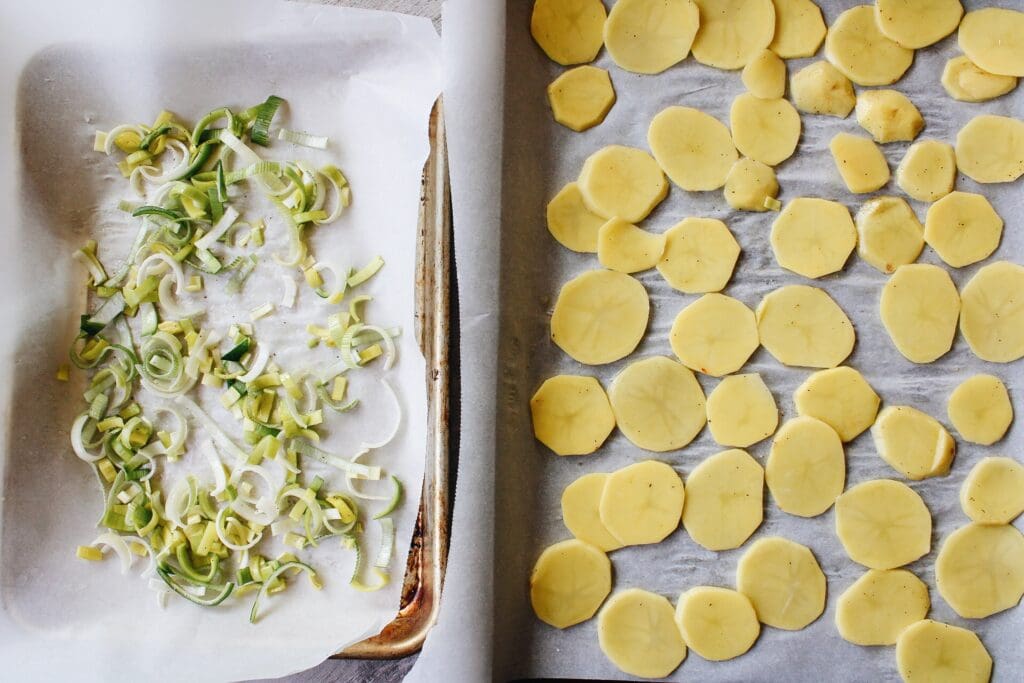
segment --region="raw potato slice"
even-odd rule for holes
[[[904,48],[916,49],[926,47],[935,43],[955,31],[963,14],[963,8],[959,0],[877,0],[875,4],[877,24],[881,32]]]
[[[774,398],[758,373],[729,375],[722,379],[708,397],[707,408],[708,425],[715,441],[720,445],[744,448],[771,436],[777,427],[779,412]]]
[[[896,646],[896,658],[899,671],[904,683],[987,683],[991,678],[992,659],[977,635],[969,630],[926,619],[912,624],[899,634]]]
[[[601,521],[612,535],[623,545],[656,544],[673,532],[679,526],[684,504],[684,487],[679,475],[666,463],[649,460],[633,464],[612,473],[606,481],[599,506]]]
[[[890,178],[890,171],[884,155],[877,145],[870,139],[846,133],[840,133],[832,138],[829,147],[837,169],[849,191],[856,194],[872,192],[884,186]]]
[[[698,6],[691,0],[618,0],[613,6],[604,28],[604,41],[609,54],[617,65],[628,71],[646,74],[658,73],[685,59],[689,52],[700,23]]]
[[[738,156],[729,130],[718,120],[703,112],[689,107],[671,106],[661,111],[653,118],[648,131],[648,143],[657,162],[675,184],[687,191],[704,191],[718,189],[724,185],[729,171]]]
[[[617,217],[632,223],[640,222],[664,199],[668,191],[668,184],[657,162],[644,150],[612,144],[592,154],[585,162],[578,181],[580,191],[588,209],[606,219]]]
[[[575,131],[583,131],[601,123],[617,99],[607,70],[591,66],[581,66],[565,72],[548,85],[547,93],[554,117],[557,122]]]
[[[612,382],[609,392],[609,398],[620,430],[634,445],[650,451],[663,452],[682,448],[694,439],[706,423],[705,398],[703,391],[690,369],[675,361],[663,356],[656,356],[631,363]]]
[[[692,47],[693,56],[700,63],[717,68],[729,70],[742,68],[773,41],[775,29],[775,8],[772,0],[696,0],[700,13],[700,26]]]
[[[706,459],[693,469],[687,479],[685,504],[682,515],[683,526],[693,540],[709,550],[720,551],[739,547],[756,531],[763,519],[764,469],[745,451],[736,449],[721,452]]]
[[[724,295],[713,293],[704,296],[685,307],[677,316],[670,331],[670,343],[673,351],[686,366],[696,371],[713,376],[722,376],[736,371],[743,366],[759,345],[757,324],[753,312],[740,301]]]
[[[909,406],[891,406],[882,410],[871,430],[876,450],[881,458],[909,479],[916,480],[948,473],[955,450],[955,442],[943,426],[929,415]]]
[[[953,147],[947,143],[936,140],[923,140],[910,146],[897,168],[896,177],[897,184],[908,196],[923,202],[934,202],[952,192],[954,188],[957,168],[955,155]]]
[[[826,578],[811,550],[805,546],[780,537],[768,537],[755,541],[739,561],[736,575],[737,589],[750,600],[761,623],[785,630],[800,630],[816,620],[824,610],[826,597]]]
[[[864,646],[894,645],[903,629],[925,618],[930,608],[930,600],[927,585],[912,573],[906,570],[880,570],[870,569],[841,594],[837,602],[835,621],[841,637],[852,643]]]
[[[598,380],[592,377],[571,375],[560,375],[547,379],[532,397],[530,404],[535,437],[558,455],[583,455],[592,453],[600,447],[615,427],[615,418],[607,397]]]
[[[893,273],[899,266],[914,263],[924,246],[923,227],[906,201],[901,198],[889,196],[869,200],[858,210],[855,220],[859,237],[858,244],[858,252],[862,258],[875,268],[887,274]]]
[[[852,367],[842,366],[813,373],[794,391],[794,403],[799,414],[816,418],[832,427],[844,442],[850,442],[874,423],[880,403],[880,398],[860,373]]]
[[[962,290],[961,332],[975,355],[985,361],[1005,363],[1024,357],[1024,308],[1019,304],[1024,288],[1024,268],[1016,264],[1002,261],[983,266],[968,282]]]
[[[960,490],[960,500],[963,511],[974,522],[994,525],[1009,524],[1024,511],[1024,466],[1011,458],[1003,457],[986,457],[978,462],[972,469]]]
[[[697,218],[690,217],[685,219],[665,233],[666,245],[657,267],[660,273],[673,288],[686,293],[703,293],[720,291],[727,285],[740,253],[740,247],[726,225],[717,219]]]
[[[978,194],[956,191],[945,196],[930,206],[926,215],[924,238],[944,262],[954,267],[962,267],[985,259],[998,248],[1002,233],[1003,221],[985,197]]]
[[[943,543],[935,562],[936,585],[944,600],[963,618],[983,618],[1016,606],[1024,593],[1024,535],[1011,525],[985,525],[971,523],[953,532]]]
[[[972,62],[968,57],[962,55],[948,60],[943,71],[941,82],[947,93],[953,98],[961,101],[974,103],[982,102],[999,97],[1013,90],[1017,85],[1018,81],[1017,77],[992,74],[982,69]]]
[[[551,60],[563,65],[570,65],[590,62],[596,58],[603,41],[602,32],[606,17],[606,10],[600,0],[535,0],[531,20],[531,35]]]
[[[884,143],[896,141],[912,141],[924,127],[924,120],[919,110],[906,96],[895,90],[885,89],[863,91],[857,99],[856,114],[858,124],[873,136],[875,142]]]
[[[772,167],[755,160],[747,158],[740,158],[732,167],[727,175],[724,192],[725,199],[732,208],[742,210],[760,212],[768,210],[766,203],[770,198],[775,198],[780,190],[775,173]]]
[[[784,59],[814,56],[826,36],[826,26],[819,8],[812,0],[774,0],[776,15],[775,33],[769,48]]]
[[[634,273],[653,268],[660,260],[665,247],[665,236],[661,234],[649,233],[620,218],[612,218],[600,228],[598,235],[598,258],[603,267],[623,273]]]
[[[1013,419],[1013,410],[1007,388],[999,378],[991,375],[979,374],[971,377],[959,385],[950,396],[947,409],[949,419],[964,440],[981,445],[990,445],[1001,439],[1005,434]]]
[[[763,99],[751,93],[743,93],[736,97],[730,109],[730,123],[735,146],[743,155],[773,167],[789,158],[794,152],[800,137],[801,123],[799,115],[795,108],[785,99]]]
[[[959,131],[956,141],[956,159],[958,167],[965,175],[980,183],[993,183],[1012,182],[1024,174],[1024,121],[1008,117],[989,115],[981,115],[972,119]]]
[[[771,245],[777,262],[784,268],[808,278],[818,278],[841,270],[857,243],[857,231],[846,207],[836,202],[815,198],[798,198],[789,202],[773,223],[770,238]]]
[[[859,5],[843,12],[829,28],[825,42],[825,54],[827,59],[856,84],[864,86],[888,85],[900,79],[913,62],[914,51],[903,47],[888,38],[879,30],[872,5]]]
[[[801,416],[787,421],[775,436],[766,465],[766,482],[780,510],[801,517],[814,517],[828,510],[843,491],[845,484],[846,461],[842,442],[835,430],[825,423],[813,417]]]
[[[780,287],[764,297],[757,308],[756,315],[761,344],[782,364],[796,367],[831,368],[839,364],[852,352],[855,341],[853,325],[843,311],[825,291],[814,287],[798,285]]]
[[[675,619],[680,632],[691,649],[705,659],[712,661],[722,661],[734,658],[747,652],[759,636],[760,628],[756,613],[749,599],[741,593],[725,588],[701,586],[690,589],[681,595],[676,608]]]
[[[776,53],[766,49],[749,61],[743,69],[741,78],[744,85],[751,93],[757,97],[765,99],[774,99],[781,98],[785,95],[786,75],[786,65]]]
[[[892,569],[912,562],[929,553],[932,523],[930,514],[919,494],[900,482],[882,479],[864,482],[849,489],[836,499],[836,532],[843,546],[852,560],[873,569]]]
[[[603,551],[576,538],[557,543],[545,549],[536,562],[530,578],[531,602],[536,615],[543,621],[557,628],[565,628],[586,621],[594,615],[611,590],[611,563]]]
[[[825,61],[818,61],[803,68],[792,77],[790,87],[794,103],[799,110],[809,113],[828,115],[844,119],[855,108],[856,96],[851,81],[831,64]]]
[[[547,226],[549,231],[558,242],[573,251],[588,253],[596,253],[598,249],[598,232],[605,219],[589,211],[585,205],[577,183],[573,182],[563,187],[547,205]]]
[[[647,293],[642,284],[630,276],[612,271],[592,270],[575,277],[563,286],[556,301],[551,321],[551,339],[575,360],[587,364],[598,365],[612,362],[626,356],[636,348],[646,329],[650,307]]]
[[[894,344],[903,356],[914,363],[930,363],[950,351],[955,335],[957,322],[960,312],[960,298],[948,273],[941,267],[929,264],[911,264],[899,266],[883,287],[880,302],[880,313],[883,324]]]
[[[1024,13],[1008,9],[996,8],[987,8],[967,13],[959,25],[958,42],[960,48],[974,64],[993,74],[1020,77],[1024,76]]]
[[[609,475],[604,473],[592,473],[581,476],[565,488],[561,497],[561,510],[564,524],[573,536],[606,552],[620,548],[621,544],[608,531],[600,520],[599,511],[599,504],[605,483]]]
[[[687,648],[675,623],[673,607],[665,597],[639,589],[632,588],[617,593],[610,598],[598,616],[598,635],[600,648],[612,663],[626,674],[644,678],[663,678],[672,673],[687,656]]]

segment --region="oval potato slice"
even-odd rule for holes
[[[989,7],[966,13],[960,24],[958,35],[958,43],[960,48],[974,64],[993,74],[1020,77],[1024,76],[1024,12],[1001,8]]]
[[[845,484],[846,460],[842,442],[835,430],[824,422],[810,416],[801,416],[787,421],[775,436],[765,468],[766,482],[780,510],[801,517],[814,517],[828,510],[843,491]]]
[[[621,544],[608,531],[600,520],[599,505],[604,486],[609,475],[605,473],[589,473],[581,476],[567,486],[563,491],[561,498],[562,521],[573,536],[606,552],[620,548]]]
[[[737,589],[751,601],[760,622],[773,627],[792,631],[802,629],[817,619],[824,612],[826,600],[826,578],[812,552],[808,547],[781,537],[766,537],[754,542],[739,561],[736,576]]]
[[[835,622],[840,635],[847,641],[863,646],[894,645],[903,629],[926,617],[931,605],[927,585],[911,572],[902,569],[888,570],[870,569],[842,593],[837,601]]]
[[[709,427],[716,442],[721,445],[745,448],[771,436],[778,426],[779,412],[775,399],[758,372],[732,375],[723,378],[711,393],[707,402],[707,415]]]
[[[606,480],[599,505],[600,518],[605,527],[622,545],[634,545],[658,543],[674,531],[680,522],[684,504],[684,489],[683,482],[673,468],[662,462],[648,460],[632,464],[613,473]]]
[[[696,0],[700,13],[700,26],[692,47],[694,58],[703,64],[725,70],[740,69],[772,42],[775,30],[775,7],[772,0]]]
[[[800,116],[794,107],[784,98],[763,99],[751,93],[742,93],[734,99],[730,112],[730,123],[735,146],[743,155],[771,166],[777,165],[792,156],[799,141],[801,130]]]
[[[663,452],[682,448],[694,439],[706,423],[705,395],[692,371],[680,363],[663,356],[656,356],[631,363],[613,380],[609,392],[609,398],[620,430],[634,445],[650,451]]]
[[[948,474],[955,450],[955,442],[943,426],[934,418],[910,406],[889,406],[881,411],[871,430],[877,454],[891,466],[909,479],[915,480]]]
[[[928,619],[924,619],[909,626],[900,633],[896,645],[896,658],[898,670],[905,683],[986,683],[991,679],[992,659],[977,635],[968,630]]]
[[[690,648],[705,659],[712,661],[723,661],[737,657],[747,652],[759,636],[760,626],[754,609],[749,599],[741,593],[726,588],[699,586],[686,591],[680,596],[675,613],[675,620],[680,632]]]
[[[889,89],[876,89],[862,92],[857,99],[856,108],[856,117],[859,125],[872,135],[873,139],[880,144],[897,141],[912,141],[924,127],[924,120],[920,112],[910,99],[898,91]]]
[[[963,511],[974,522],[993,525],[1009,524],[1024,511],[1024,467],[1018,462],[1008,457],[986,457],[979,461],[972,469],[962,485],[960,492],[960,500]]]
[[[602,31],[607,16],[605,8],[600,0],[535,0],[531,20],[531,33],[534,39],[550,59],[564,66],[590,62],[596,58],[603,42]]]
[[[574,68],[565,72],[548,85],[547,92],[549,101],[555,120],[564,126],[578,132],[588,129],[601,123],[615,102],[616,97],[608,72],[603,69],[587,65]]]
[[[834,367],[850,356],[855,342],[855,332],[849,318],[827,293],[818,288],[800,285],[788,285],[775,290],[763,298],[756,311],[757,323],[761,343],[776,360],[787,366],[822,368]]]
[[[709,550],[720,551],[739,547],[756,531],[763,519],[763,503],[764,471],[759,463],[743,450],[733,449],[716,454],[706,459],[693,469],[687,479],[685,504],[682,513],[683,526],[693,540]]]
[[[604,27],[604,42],[613,61],[624,70],[645,74],[655,74],[663,71],[686,58],[689,53],[700,23],[699,10],[693,0],[618,0],[613,6]]]
[[[832,427],[844,442],[850,442],[874,423],[880,403],[880,398],[860,372],[848,365],[814,372],[794,391],[794,404],[799,414],[816,418]]]
[[[983,266],[963,288],[960,329],[974,354],[983,360],[1002,363],[1014,361],[1024,356],[1024,308],[1021,304],[1021,298],[1024,291],[1024,268],[1017,264],[1002,261]]]
[[[585,162],[578,181],[579,188],[585,204],[590,211],[607,219],[618,217],[635,224],[642,220],[667,196],[668,186],[664,174],[656,161],[646,151],[619,145],[611,145],[595,152]]]
[[[765,99],[772,99],[781,98],[785,95],[786,77],[786,67],[784,62],[776,53],[766,49],[749,61],[743,69],[741,78],[744,85],[754,96]]]
[[[603,444],[615,426],[615,418],[606,394],[597,380],[593,377],[572,375],[559,375],[547,379],[534,394],[530,403],[533,427],[536,438],[558,455],[584,455],[594,452]]]
[[[914,52],[897,44],[881,32],[875,19],[875,11],[873,5],[859,5],[844,11],[830,27],[825,40],[825,57],[856,84],[864,86],[888,85],[899,80],[913,62]]]
[[[885,156],[875,143],[867,138],[846,133],[839,133],[832,138],[829,148],[840,175],[849,192],[857,194],[872,192],[885,186],[890,177],[890,172]]]
[[[956,30],[963,15],[963,9],[960,0],[915,0],[911,2],[904,0],[876,0],[875,6],[877,26],[881,32],[904,48],[919,49],[936,43]]]
[[[601,227],[598,234],[598,259],[602,266],[611,270],[629,274],[653,268],[659,261],[665,248],[665,236],[661,234],[649,233],[628,222],[618,218],[612,218]]]
[[[1016,88],[1018,81],[1017,77],[992,74],[980,68],[964,55],[960,55],[947,61],[941,79],[941,83],[948,94],[955,99],[966,102],[977,103],[1000,97]]]
[[[573,251],[587,253],[596,253],[598,249],[598,236],[600,228],[607,220],[591,212],[585,205],[577,183],[571,182],[562,188],[548,204],[546,209],[547,225],[549,232],[560,244]]]
[[[608,601],[598,616],[598,637],[601,650],[615,666],[628,675],[646,678],[663,678],[672,673],[687,656],[687,648],[676,624],[674,609],[665,597],[636,588],[632,588],[615,593]]]
[[[748,158],[740,158],[732,167],[727,175],[724,192],[724,196],[728,204],[735,209],[758,212],[769,210],[768,203],[778,195],[779,187],[774,169],[764,163]]]
[[[1024,593],[1024,535],[1011,525],[985,525],[971,523],[956,530],[945,539],[935,561],[936,585],[944,600],[963,618],[983,618],[1016,606]]]
[[[675,354],[688,367],[696,371],[714,376],[722,376],[734,372],[742,367],[758,347],[758,327],[753,312],[740,301],[724,295],[712,293],[705,295],[687,306],[677,315],[670,332],[670,344]]]
[[[847,208],[837,202],[822,199],[801,197],[790,201],[772,224],[770,240],[774,256],[781,267],[813,280],[841,270],[857,243],[857,231]]]
[[[826,34],[826,26],[819,7],[811,0],[774,0],[776,15],[775,33],[769,48],[784,59],[811,57],[817,52]]]
[[[912,263],[916,260],[924,246],[923,228],[910,206],[900,197],[878,197],[868,201],[858,211],[855,219],[858,235],[858,254],[872,266],[884,273],[891,274],[900,266]]]
[[[883,287],[880,302],[880,315],[884,326],[897,349],[906,358],[915,363],[929,363],[941,357],[951,349],[961,308],[961,302],[954,283],[947,272],[939,266],[928,264],[900,265]]]
[[[611,564],[604,552],[593,546],[577,539],[570,539],[550,546],[543,551],[533,569],[530,579],[531,602],[536,615],[544,622],[561,629],[586,621],[594,615],[611,590]]]
[[[923,202],[934,202],[949,194],[954,188],[957,170],[955,153],[953,147],[947,143],[936,140],[922,140],[910,146],[897,168],[896,177],[897,184],[908,196]]]
[[[592,270],[585,272],[566,283],[560,291],[550,322],[551,338],[566,353],[581,363],[596,365],[609,363],[629,355],[639,343],[646,329],[650,307],[647,292],[640,282],[626,274],[604,270]]]
[[[962,267],[984,260],[998,248],[1003,230],[1003,221],[985,197],[978,194],[956,191],[943,197],[930,206],[926,215],[924,239],[946,263],[954,267]]]
[[[666,245],[657,266],[660,273],[673,288],[686,293],[703,293],[720,291],[725,287],[731,277],[740,252],[740,246],[724,223],[716,219],[688,217],[665,233]]]
[[[851,488],[837,498],[835,520],[837,534],[845,550],[852,560],[873,569],[891,569],[910,563],[928,553],[931,545],[931,516],[921,497],[906,485],[895,481],[882,479],[866,481]]]
[[[653,118],[648,131],[648,143],[657,162],[675,184],[687,191],[706,191],[721,188],[725,183],[729,170],[738,157],[731,135],[725,125],[702,111],[688,107],[672,106],[661,111]]]
[[[1013,182],[1024,173],[1024,121],[1013,118],[991,115],[981,115],[972,119],[959,131],[956,141],[956,159],[958,167],[965,175],[980,183],[990,183]]]
[[[792,77],[790,87],[791,94],[796,108],[807,113],[833,116],[845,119],[855,107],[856,97],[851,81],[841,72],[827,61],[817,61],[803,68]]]
[[[947,408],[949,418],[963,440],[982,445],[990,445],[1001,439],[1005,434],[1013,419],[1013,409],[1007,389],[1000,379],[992,375],[980,374],[971,377],[960,384],[950,395]]]

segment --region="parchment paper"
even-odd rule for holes
[[[420,176],[428,152],[427,117],[440,89],[439,38],[428,20],[367,11],[278,2],[187,2],[173,4],[112,2],[69,5],[42,24],[26,4],[0,10],[6,35],[2,53],[3,133],[9,151],[0,165],[0,184],[9,218],[0,229],[9,250],[4,268],[2,438],[3,505],[0,509],[0,650],[8,671],[25,680],[174,679],[221,680],[277,676],[310,667],[342,647],[374,633],[394,617],[419,498],[426,438],[424,362],[414,335],[414,268]],[[328,151],[311,150],[276,142],[264,155],[338,164],[354,188],[352,208],[338,223],[316,230],[310,239],[313,254],[336,266],[362,265],[379,252],[388,264],[367,286],[372,320],[402,326],[398,364],[387,376],[399,394],[405,421],[395,441],[371,457],[406,483],[406,499],[395,516],[397,535],[391,586],[377,593],[359,593],[348,586],[355,555],[330,544],[298,553],[320,569],[325,588],[317,593],[302,579],[274,600],[258,626],[248,624],[249,597],[225,609],[201,609],[173,597],[163,611],[138,575],[122,577],[117,562],[87,563],[74,558],[75,545],[91,542],[102,504],[92,473],[70,451],[66,430],[81,407],[82,376],[65,385],[54,380],[85,304],[81,291],[84,274],[69,255],[89,237],[99,237],[103,261],[115,268],[135,231],[133,221],[114,209],[119,198],[134,199],[111,160],[91,151],[93,132],[126,121],[150,121],[166,106],[188,121],[221,104],[243,109],[272,93],[289,101],[278,124],[331,136]],[[222,330],[264,302],[281,300],[281,270],[270,255],[285,251],[284,231],[272,212],[255,198],[237,203],[248,219],[268,218],[268,243],[240,299],[218,298],[208,285],[209,318]],[[302,286],[296,306],[255,322],[257,339],[277,351],[273,360],[291,371],[324,367],[334,356],[326,349],[306,350],[305,322],[323,321],[333,310]],[[397,416],[373,371],[352,379],[364,405],[348,419],[329,416],[325,448],[341,454],[353,454],[361,441],[377,441],[389,432]],[[231,435],[242,436],[237,423],[217,405],[217,392],[201,392],[204,407]],[[367,524],[366,548],[375,553],[379,528]],[[190,469],[213,479],[200,459]],[[327,485],[345,488],[336,473]]]

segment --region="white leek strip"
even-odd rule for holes
[[[169,317],[180,319],[193,317],[202,312],[201,309],[187,309],[180,306],[176,300],[176,295],[171,292],[171,285],[175,283],[175,290],[180,292],[185,286],[180,287],[173,281],[173,276],[169,273],[161,279],[158,289],[158,300],[160,305]]]
[[[206,412],[187,396],[179,395],[174,400],[189,412],[192,417],[197,420],[212,437],[218,446],[240,461],[244,461],[248,456],[216,423]]]
[[[215,487],[210,493],[215,496],[224,492],[227,486],[227,480],[223,464],[221,461],[212,441],[207,438],[200,443],[200,449],[207,460],[213,473],[215,483]]]
[[[194,380],[198,379],[200,372],[200,365],[205,361],[209,354],[208,349],[210,333],[210,329],[204,329],[199,332],[195,341],[192,347],[192,351],[185,363],[185,375]]]
[[[224,208],[224,213],[220,219],[211,229],[198,240],[195,243],[196,248],[209,250],[233,225],[240,215],[238,211],[230,206]]]
[[[319,530],[323,523],[323,512],[315,496],[310,490],[301,488],[292,488],[280,494],[280,498],[293,497],[298,498],[306,504],[308,510],[311,515],[311,521],[314,533]]]
[[[313,270],[322,275],[325,272],[329,272],[333,278],[335,285],[332,292],[328,293],[324,285],[317,290],[318,295],[332,303],[336,304],[341,302],[348,287],[347,276],[342,277],[334,267],[319,262],[312,266]]]
[[[135,192],[137,196],[145,198],[146,194],[146,191],[144,183],[144,178],[142,174],[143,170],[155,168],[151,166],[139,166],[131,170],[129,177],[129,187]]]
[[[297,291],[297,284],[294,278],[285,270],[281,269],[280,273],[283,286],[283,291],[280,305],[290,309],[294,307]]]
[[[279,130],[278,139],[283,141],[302,146],[322,150],[326,149],[329,141],[328,137],[324,136],[318,136],[303,132],[290,130],[283,128]]]
[[[149,564],[141,574],[141,578],[148,578],[156,575],[156,555],[150,543],[141,537],[134,535],[119,535],[118,537],[126,543],[136,543],[145,548],[149,560]]]
[[[368,494],[361,491],[355,486],[356,479],[370,479],[367,477],[362,477],[349,472],[346,476],[346,482],[348,489],[353,496],[366,500],[385,501],[390,500],[390,496],[383,496]],[[370,451],[363,451],[352,457],[352,464],[354,464],[365,467],[362,463],[357,462],[360,457],[367,454]],[[376,479],[380,479],[379,475]]]
[[[335,467],[345,472],[349,478],[356,477],[369,480],[379,480],[381,476],[380,467],[367,465],[357,462],[358,458],[368,452],[364,450],[356,454],[350,460],[340,457],[318,448],[307,441],[298,438],[293,441],[293,448],[301,455],[314,458],[324,464]]]
[[[218,513],[215,522],[215,528],[218,538],[225,547],[235,551],[245,551],[253,547],[263,538],[263,531],[253,535],[249,542],[242,544],[237,544],[230,540],[224,526],[224,522],[226,515],[229,511],[229,507],[224,507]]]
[[[162,164],[162,168],[158,170],[152,167],[139,167],[142,176],[151,183],[164,183],[183,174],[190,162],[190,154],[186,145],[179,140],[168,138],[165,146],[165,150],[163,154],[167,154],[167,150],[173,150],[177,158],[175,164]]]
[[[152,253],[138,265],[135,284],[136,288],[142,284],[150,274],[149,271],[160,264],[164,265],[174,277],[176,288],[176,293],[180,293],[185,287],[186,283],[186,279],[180,263],[171,256],[162,252]],[[159,275],[167,271],[161,270],[157,270],[155,274]]]
[[[295,221],[292,212],[279,201],[274,201],[278,205],[279,213],[287,226],[289,241],[289,251],[287,255],[281,256],[276,253],[273,256],[278,263],[284,266],[291,268],[297,267],[305,257],[307,252],[307,248],[302,238],[302,234],[301,229]]]
[[[107,156],[111,155],[116,147],[115,142],[118,137],[124,133],[129,132],[135,133],[141,139],[146,136],[146,131],[141,126],[129,124],[124,124],[116,127],[107,133],[103,151]]]
[[[273,302],[266,302],[258,307],[251,310],[250,313],[250,318],[252,321],[256,321],[265,317],[273,313],[274,307]]]
[[[258,163],[263,160],[258,154],[246,145],[228,129],[224,129],[220,135],[220,141],[229,147],[239,158],[245,166]],[[256,176],[257,182],[265,189],[270,192],[278,192],[283,188],[284,184],[277,177],[266,174],[261,174]]]
[[[286,410],[289,416],[296,424],[300,429],[305,429],[309,426],[308,419],[299,412],[293,396],[286,390],[281,396]]]
[[[308,206],[307,210],[312,211],[317,211],[322,210],[327,196],[326,184],[322,179],[322,175],[309,165],[302,161],[299,161],[295,163],[303,173],[303,178],[308,178],[314,187],[312,203]]]
[[[247,384],[255,380],[262,374],[268,363],[270,355],[267,345],[260,344],[257,349],[256,355],[252,361],[247,372],[237,378],[241,382]]]
[[[149,465],[149,469],[145,476],[140,477],[138,481],[143,482],[148,481],[153,478],[156,472],[157,468],[153,455],[152,455],[144,449],[141,449],[136,453],[146,459]]]
[[[335,207],[324,219],[315,222],[318,224],[324,224],[331,223],[338,219],[343,211],[350,203],[350,189],[347,180],[342,172],[336,167],[332,165],[326,165],[319,170],[319,173],[328,180],[335,189],[337,196]]]
[[[133,556],[126,542],[117,534],[109,532],[98,535],[91,545],[99,547],[102,552],[106,547],[114,551],[119,557],[121,564],[121,573],[126,574],[133,563]]]
[[[359,366],[359,355],[355,347],[358,343],[365,343],[371,335],[376,335],[384,346],[385,357],[383,366],[384,370],[391,370],[396,357],[396,348],[390,331],[378,326],[358,323],[350,326],[346,331],[340,349],[342,358],[349,362],[350,366],[354,368]]]
[[[393,519],[389,517],[384,517],[379,520],[381,531],[381,544],[374,564],[377,568],[386,569],[390,563],[393,551],[395,539],[395,529]]]
[[[187,479],[179,479],[171,490],[167,498],[165,509],[166,519],[172,523],[172,528],[177,527],[184,527],[181,516],[185,513],[185,507],[190,497],[190,487]]]
[[[87,413],[83,413],[76,418],[72,425],[70,434],[71,442],[75,455],[85,462],[93,463],[99,461],[104,457],[102,452],[95,454],[90,454],[84,445],[82,431],[90,418]]]
[[[99,285],[107,280],[107,276],[102,266],[96,258],[94,250],[95,245],[92,241],[89,253],[82,249],[76,250],[71,257],[85,267],[89,273],[92,285]]]
[[[397,435],[403,421],[403,413],[400,401],[395,391],[387,380],[383,378],[379,381],[386,389],[396,410],[396,418],[391,431],[385,438],[377,442],[370,443],[364,442],[361,447],[368,450],[382,448],[389,444]]]

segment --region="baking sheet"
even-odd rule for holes
[[[16,259],[4,268],[4,307],[3,447],[0,456],[5,495],[0,513],[0,641],[5,661],[24,679],[111,679],[131,675],[154,680],[187,678],[218,680],[278,676],[310,666],[387,624],[398,610],[402,573],[417,512],[426,432],[425,365],[414,334],[415,256],[420,176],[429,148],[426,124],[440,87],[438,37],[428,20],[364,11],[283,2],[187,2],[175,5],[101,2],[60,14],[37,33],[28,9],[4,6],[2,24],[15,30],[3,53],[4,134],[16,154],[6,157],[0,170],[5,202],[13,218],[1,228]],[[74,546],[92,541],[101,504],[92,473],[69,452],[66,428],[80,408],[78,385],[54,381],[83,306],[82,273],[69,256],[88,236],[98,236],[102,250],[135,233],[131,222],[113,208],[119,198],[132,198],[111,160],[91,151],[93,131],[125,121],[150,121],[165,106],[189,121],[220,104],[242,109],[272,93],[287,99],[279,124],[328,135],[333,142],[326,152],[275,144],[265,155],[339,164],[353,185],[353,206],[339,222],[319,229],[309,238],[313,254],[337,266],[361,265],[380,252],[388,265],[367,287],[373,320],[403,326],[397,366],[388,376],[397,391],[406,419],[395,440],[372,457],[407,483],[405,501],[396,515],[395,581],[379,593],[360,593],[347,586],[355,556],[327,544],[299,553],[318,567],[326,585],[317,593],[302,579],[275,601],[257,626],[248,624],[249,598],[224,609],[203,610],[175,598],[161,611],[143,579],[121,576],[116,562],[86,563],[74,559]],[[305,349],[305,322],[324,319],[331,311],[302,287],[295,311],[282,309],[255,324],[257,339],[279,350],[274,359],[287,369],[324,366],[331,353]],[[285,250],[280,223],[258,202],[240,204],[268,220],[268,243],[239,303],[209,296],[210,316],[223,329],[262,303],[281,299],[280,270],[269,255]],[[351,420],[335,420],[323,447],[345,454],[388,433],[396,415],[371,371],[358,378],[365,408]],[[202,403],[232,433],[241,436],[210,392]],[[377,527],[370,523],[366,539],[371,554],[376,547]],[[138,25],[176,27],[182,30],[137,32]],[[203,16],[185,30],[181,16]],[[100,253],[109,264],[121,257]]]

